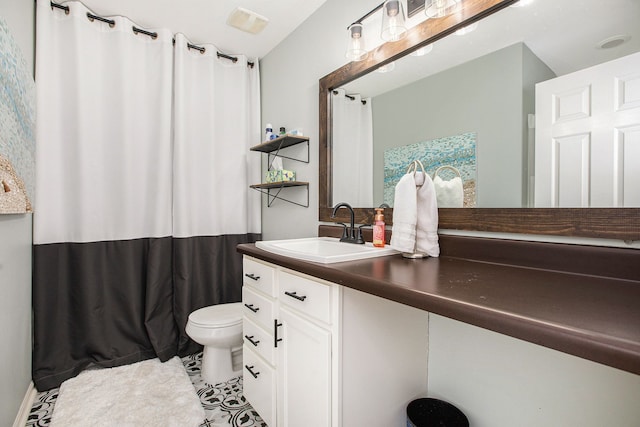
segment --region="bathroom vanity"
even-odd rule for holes
[[[636,309],[640,296],[640,272],[637,267],[638,254],[636,250],[448,236],[440,236],[441,257],[410,261],[398,255],[331,264],[312,263],[270,253],[249,244],[237,247],[245,257],[245,273],[265,277],[266,290],[259,291],[257,282],[245,275],[245,303],[256,305],[252,295],[262,297],[259,313],[269,313],[264,322],[255,319],[257,314],[246,308],[245,325],[261,325],[264,340],[279,346],[269,350],[270,356],[262,357],[245,338],[245,365],[256,366],[266,360],[257,381],[270,377],[267,393],[259,394],[249,372],[245,372],[245,394],[261,415],[269,413],[273,425],[297,425],[298,416],[318,414],[319,425],[347,426],[356,425],[401,425],[402,409],[417,394],[426,395],[427,313],[436,314],[640,375],[640,312]],[[395,418],[387,423],[359,424],[354,420],[361,408],[386,414],[398,410]],[[388,402],[390,385],[397,388],[398,401],[392,411]],[[268,412],[262,409],[259,396],[275,397]],[[331,235],[334,228],[321,226],[320,234]],[[300,306],[313,301],[314,309]],[[295,297],[306,296],[304,303]]]
[[[426,394],[427,380],[427,346],[428,316],[427,312],[374,296],[287,268],[267,260],[253,245],[243,245],[241,251],[255,252],[257,256],[245,255],[243,262],[243,337],[243,390],[246,398],[269,426],[312,426],[403,425],[406,402]]]

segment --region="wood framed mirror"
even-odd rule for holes
[[[349,222],[348,213],[342,208],[336,218],[331,218],[332,206],[339,202],[350,202],[346,200],[333,200],[332,189],[332,127],[330,101],[332,91],[375,70],[379,67],[401,58],[415,50],[428,45],[517,2],[517,0],[465,0],[462,9],[455,14],[435,20],[429,19],[409,29],[407,37],[399,41],[383,44],[372,51],[366,60],[347,64],[319,80],[319,220],[326,222]],[[454,230],[597,238],[631,241],[640,240],[640,208],[608,208],[439,208],[439,228]],[[369,224],[373,222],[374,207],[354,207],[357,224]],[[393,209],[388,207],[384,212],[387,223],[392,225]]]

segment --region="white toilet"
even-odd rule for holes
[[[189,316],[185,331],[191,339],[204,346],[201,371],[201,376],[204,381],[212,385],[223,382],[242,374],[242,303],[229,303],[205,307],[192,312]]]

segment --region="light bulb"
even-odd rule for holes
[[[345,56],[349,59],[353,61],[360,61],[366,59],[368,53],[366,50],[364,40],[362,37],[362,23],[355,23],[350,26],[348,30],[349,40],[347,50]]]
[[[425,14],[430,18],[440,18],[448,15],[456,11],[461,0],[426,0],[425,9]]]
[[[383,13],[381,37],[384,41],[397,41],[403,38],[406,34],[407,30],[405,24],[404,14],[402,5],[399,0],[386,0],[383,6]]]

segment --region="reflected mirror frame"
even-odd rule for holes
[[[560,236],[600,238],[633,241],[640,240],[640,209],[634,208],[439,208],[439,229]],[[332,201],[331,127],[330,96],[332,90],[340,87],[374,70],[378,67],[398,59],[421,47],[429,44],[514,3],[519,0],[465,0],[461,11],[438,20],[428,19],[410,29],[405,39],[396,42],[386,43],[373,50],[364,61],[348,63],[319,80],[319,222],[349,222],[346,210],[340,210],[337,218],[331,218],[332,209],[330,203],[343,201]],[[370,208],[354,208],[357,224],[373,224],[374,209]],[[393,208],[386,208],[385,213],[386,224],[392,224]]]

